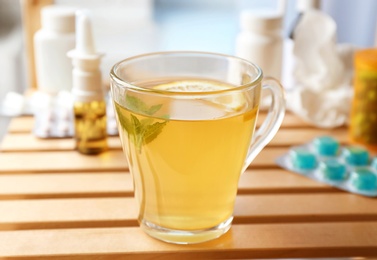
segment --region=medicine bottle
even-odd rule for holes
[[[62,90],[70,90],[72,85],[72,65],[70,60],[66,55],[67,52],[75,47],[75,9],[56,5],[51,5],[41,9],[41,21],[42,27],[34,34],[34,46],[35,62],[37,85],[38,89],[46,93],[55,94]]]
[[[261,68],[265,76],[271,76],[279,80],[281,79],[282,67],[283,41],[281,32],[282,28],[282,18],[281,14],[277,12],[263,11],[262,10],[258,12],[249,10],[245,10],[241,12],[240,19],[241,31],[236,39],[236,56],[238,56],[256,64]]]
[[[74,112],[75,132],[76,148],[80,153],[87,154],[97,154],[107,150],[107,130],[106,103],[104,97],[104,92],[101,74],[99,67],[102,54],[97,53],[94,46],[92,35],[90,19],[86,12],[82,11],[77,13],[76,31],[76,47],[67,54],[72,59],[72,63],[74,68],[72,72],[73,80],[72,93],[74,97]]]
[[[350,126],[350,137],[351,141],[364,145],[373,151],[377,151],[377,48],[373,49],[368,49],[356,51],[354,57],[355,72],[354,77],[354,95],[352,104]]]

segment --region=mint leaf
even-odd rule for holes
[[[130,110],[141,113],[149,115],[154,115],[157,111],[161,109],[162,105],[162,104],[155,105],[150,107],[143,101],[141,99],[134,96],[126,95],[126,107]]]
[[[170,115],[166,114],[165,114],[160,117],[167,120],[171,119],[170,118]]]
[[[161,132],[164,126],[167,124],[168,120],[165,120],[161,122],[155,122],[155,118],[146,118],[139,120],[138,117],[131,113],[129,119],[122,114],[122,110],[116,105],[116,110],[120,123],[124,129],[127,133],[130,141],[133,142],[137,150],[140,152],[142,147],[143,143],[147,144],[154,140]],[[144,102],[138,98],[134,96],[126,95],[125,102],[125,106],[128,110],[133,111],[140,114],[145,114],[151,116],[158,112],[162,108],[163,104],[154,105],[150,107]],[[163,118],[169,119],[169,115],[164,115]]]
[[[148,107],[148,105],[140,99],[134,96],[128,95],[126,95],[126,99],[125,104],[126,102],[126,107],[130,110],[137,112],[142,113],[149,115],[153,115],[159,110],[160,110],[163,105],[163,104],[154,105],[150,107]]]
[[[143,142],[144,128],[142,124],[140,122],[137,117],[132,114],[131,115],[131,122],[134,132],[133,130],[133,135],[129,134],[133,137],[134,143],[138,150],[141,151],[141,147]]]
[[[143,101],[138,98],[134,96],[128,95],[126,95],[126,97],[125,104],[128,109],[132,111],[145,113],[148,112],[149,108]]]
[[[167,121],[163,121],[165,122],[157,122],[151,125],[146,126],[144,133],[144,139],[146,144],[149,143],[155,139],[161,132],[163,128],[167,123]]]
[[[131,115],[131,120],[134,131],[134,132],[136,135],[140,134],[142,129],[142,125],[138,119],[137,117],[132,114]]]
[[[143,127],[147,126],[148,125],[153,124],[154,120],[153,118],[144,118],[146,119],[142,119],[140,122]]]
[[[121,109],[117,106],[115,106],[117,114],[119,121],[119,122],[124,129],[125,129],[127,133],[132,134],[133,132],[131,128],[132,125],[128,119],[122,113]]]
[[[154,114],[159,110],[160,110],[163,105],[164,104],[157,104],[159,105],[155,105],[151,107],[150,107],[147,113],[148,115],[152,115]]]

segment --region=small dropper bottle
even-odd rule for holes
[[[96,52],[93,41],[90,20],[87,13],[83,11],[76,12],[76,48],[68,52],[68,56],[72,58],[73,70],[73,82],[72,93],[74,97],[75,138],[76,142],[76,148],[80,153],[87,154],[97,154],[107,150],[106,113],[106,106],[100,68],[99,70],[100,60],[102,55]]]

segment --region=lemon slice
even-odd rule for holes
[[[181,81],[176,81],[168,83],[155,86],[154,89],[162,90],[174,92],[209,92],[213,91],[226,90],[232,88],[232,85],[227,85],[223,83],[206,81],[188,80]],[[239,92],[231,92],[229,93],[222,93],[215,96],[211,96],[208,98],[204,98],[201,100],[209,101],[214,104],[219,105],[223,109],[234,111],[238,111],[245,107],[246,101],[243,93]]]

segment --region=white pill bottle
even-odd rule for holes
[[[37,86],[38,90],[51,94],[55,94],[63,90],[71,91],[72,85],[72,65],[71,60],[66,56],[67,52],[75,47],[75,9],[56,5],[53,5],[42,8],[41,12],[41,29],[36,32],[34,36],[34,48]]]
[[[252,62],[259,66],[262,69],[264,76],[271,76],[281,81],[282,67],[283,46],[282,29],[282,14],[278,12],[259,10],[245,10],[241,12],[240,19],[241,31],[236,39],[236,56],[243,58]]]

